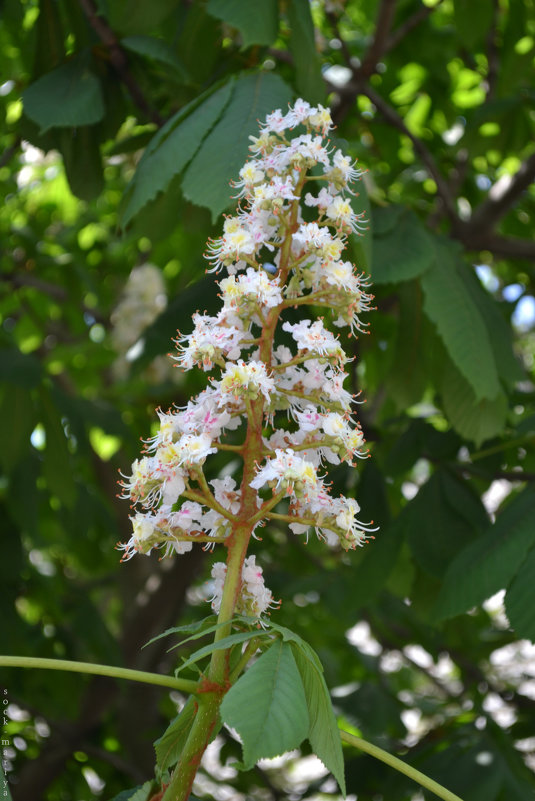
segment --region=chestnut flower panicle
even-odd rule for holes
[[[328,109],[299,100],[285,114],[279,109],[268,115],[258,135],[250,137],[252,158],[241,168],[235,186],[239,203],[236,215],[225,217],[222,236],[209,241],[206,256],[214,273],[227,269],[219,284],[222,307],[216,316],[194,313],[192,333],[177,337],[177,367],[212,373],[207,386],[182,409],[158,410],[159,430],[145,445],[146,454],[133,462],[131,476],[122,476],[122,497],[131,499],[133,534],[127,543],[120,545],[126,559],[161,548],[167,554],[188,552],[196,542],[210,549],[221,543],[229,549],[237,530],[253,535],[256,527],[271,519],[286,522],[293,533],[307,535],[312,530],[329,545],[347,550],[363,545],[375,529],[359,520],[359,505],[353,498],[332,496],[325,476],[317,472],[346,460],[350,464],[367,456],[362,430],[352,416],[355,399],[344,387],[348,360],[338,336],[328,327],[348,328],[351,336],[368,331],[360,315],[371,310],[372,296],[366,292],[370,282],[343,256],[348,236],[365,230],[363,215],[354,213],[350,200],[362,172],[325,138],[333,126]],[[259,617],[276,605],[253,556],[241,557],[241,586],[234,607],[238,613]],[[238,455],[244,461],[241,482],[224,473],[207,481],[203,467],[212,454],[228,452],[231,471]],[[213,610],[219,611],[228,566],[218,561],[213,567]],[[287,309],[305,305],[324,309],[325,316],[315,320],[304,314],[299,322],[283,320]],[[276,344],[276,331],[285,332],[287,344]]]

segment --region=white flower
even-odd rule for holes
[[[332,160],[333,164],[332,176],[335,181],[338,179],[346,188],[349,183],[361,178],[363,174],[362,170],[355,168],[354,164],[349,157],[344,155],[341,150],[337,150]]]
[[[342,531],[340,538],[340,544],[344,550],[353,549],[358,546],[363,546],[366,540],[370,538],[370,532],[377,530],[376,528],[371,528],[369,524],[364,524],[357,520],[356,515],[360,512],[360,507],[356,500],[342,497],[334,500],[334,511],[336,524]]]
[[[321,427],[323,418],[324,416],[320,413],[318,411],[316,407],[309,404],[303,411],[294,410],[293,415],[301,430],[305,432],[309,432],[317,430]]]
[[[242,582],[236,608],[237,613],[245,616],[259,618],[270,608],[278,608],[279,604],[274,603],[272,593],[264,584],[262,568],[256,565],[256,557],[252,555],[245,559],[242,569]],[[227,568],[224,563],[218,562],[213,565],[211,573],[213,580],[213,595],[211,599],[212,609],[219,614]]]
[[[287,322],[282,325],[283,330],[290,332],[297,343],[300,350],[306,350],[324,356],[333,356],[341,361],[345,360],[344,354],[339,342],[330,331],[324,328],[322,321],[318,320],[312,323],[309,319],[293,324]]]
[[[130,499],[135,503],[141,502],[147,508],[158,502],[161,495],[161,482],[155,474],[156,465],[155,460],[151,457],[145,457],[139,460],[136,459],[132,464],[132,472],[131,476],[126,476],[121,473],[123,480],[118,483],[123,488],[123,493],[119,496],[124,499]]]
[[[221,380],[218,384],[223,404],[228,396],[236,398],[245,397],[256,399],[261,393],[268,400],[275,387],[274,379],[269,377],[264,363],[252,360],[246,364],[242,359],[235,364],[227,364]]]
[[[238,426],[240,421],[231,418],[230,414],[225,410],[220,409],[218,405],[221,399],[219,391],[209,387],[188,403],[186,407],[176,415],[177,424],[182,432],[192,434],[205,433],[213,439],[220,437],[224,428],[232,429]]]
[[[258,271],[250,267],[242,274],[237,277],[231,276],[220,281],[220,286],[225,307],[230,308],[236,308],[239,314],[243,307],[246,314],[251,306],[258,305],[265,308],[271,308],[278,305],[283,301],[280,287],[277,281],[270,280],[264,271]]]
[[[290,447],[284,451],[277,449],[273,458],[268,459],[264,467],[260,468],[256,476],[249,485],[255,489],[259,489],[269,482],[273,482],[276,490],[284,490],[287,494],[308,497],[312,497],[316,495],[322,484],[316,473],[316,468],[312,463],[297,455]]]
[[[240,219],[236,218],[229,218],[225,221],[224,228],[225,233],[222,238],[215,240],[211,240],[208,245],[208,252],[207,259],[213,262],[213,266],[211,271],[218,271],[223,265],[227,265],[239,260],[243,254],[250,255],[254,253],[256,248],[256,244],[250,230],[244,225]]]
[[[192,316],[196,328],[191,334],[175,340],[180,354],[174,358],[185,371],[196,365],[206,371],[212,368],[214,363],[223,364],[222,357],[235,360],[240,354],[240,342],[247,336],[246,332],[232,325],[226,325],[221,312],[216,318],[196,313]]]
[[[255,185],[262,183],[265,179],[265,174],[262,168],[262,162],[254,159],[245,164],[241,169],[239,173],[240,181],[232,182],[233,186],[241,190],[237,196],[237,197],[241,197],[252,191]]]
[[[329,230],[325,227],[321,227],[315,222],[309,223],[302,223],[297,230],[292,236],[292,247],[298,252],[312,248],[321,248],[333,239]]]
[[[182,436],[178,442],[161,446],[156,453],[156,458],[162,471],[168,473],[183,465],[188,468],[194,465],[202,465],[209,454],[217,452],[217,448],[212,447],[212,440],[209,434],[186,434]]]
[[[325,135],[330,131],[333,126],[330,110],[325,108],[319,103],[317,109],[312,109],[308,119],[309,123],[314,127],[320,129],[323,135]]]
[[[326,283],[334,287],[356,294],[359,290],[359,283],[354,271],[353,265],[348,261],[344,262],[340,261],[329,261],[325,263],[322,273]]]
[[[305,205],[309,207],[317,207],[324,212],[332,203],[334,199],[333,195],[323,186],[317,196],[313,196],[311,193],[307,193],[305,197]]]
[[[326,210],[327,217],[333,221],[340,230],[347,233],[352,232],[356,233],[368,229],[363,219],[364,214],[355,214],[349,201],[338,195]]]

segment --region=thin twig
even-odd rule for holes
[[[423,6],[394,31],[388,39],[385,45],[384,52],[388,52],[393,49],[405,38],[407,34],[427,18],[444,0],[438,0],[440,1],[433,6]]]
[[[450,219],[454,221],[458,221],[455,202],[448,185],[444,177],[439,170],[431,153],[421,140],[410,131],[402,118],[371,86],[361,83],[359,90],[361,94],[366,95],[386,121],[409,138],[413,145],[415,150],[426,167],[428,172],[437,185],[437,192]]]
[[[473,232],[488,231],[505,215],[513,205],[515,201],[530,185],[535,179],[535,151],[524,161],[507,186],[502,190],[499,183],[494,184],[489,191],[486,199],[475,210],[467,224]]]
[[[78,0],[90,24],[108,50],[110,62],[127,89],[135,105],[153,122],[161,127],[164,121],[157,111],[151,107],[139,85],[129,69],[127,56],[119,44],[117,37],[104,18],[98,14],[98,10],[94,0]]]
[[[393,19],[396,4],[396,0],[381,0],[373,41],[364,58],[360,67],[355,70],[355,76],[361,78],[368,77],[374,73],[382,55],[386,52],[387,46],[387,41]]]
[[[488,67],[487,76],[486,101],[491,100],[494,94],[494,90],[497,82],[499,67],[499,54],[497,38],[498,32],[498,24],[500,13],[500,4],[499,0],[493,0],[493,11],[491,24],[488,33],[486,43],[486,51]]]
[[[19,136],[13,143],[13,144],[6,148],[0,157],[0,168],[8,164],[11,159],[19,149],[21,144],[21,139]]]

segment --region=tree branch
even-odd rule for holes
[[[0,168],[8,164],[11,159],[19,149],[21,144],[21,138],[17,137],[13,144],[6,148],[0,157]]]
[[[480,251],[485,250],[500,258],[510,259],[521,259],[529,261],[535,261],[535,241],[514,237],[506,237],[490,232],[473,232],[469,222],[457,224],[452,234],[468,251]]]
[[[500,14],[500,4],[499,0],[493,0],[493,12],[492,21],[488,33],[486,43],[488,69],[487,74],[487,79],[486,100],[488,101],[492,99],[498,76],[499,66],[499,54],[497,42],[498,22]]]
[[[368,97],[386,121],[409,138],[413,145],[415,150],[426,167],[429,174],[437,184],[437,191],[449,218],[454,221],[458,220],[455,201],[452,195],[448,184],[438,168],[431,153],[420,139],[409,130],[401,116],[369,85],[360,83],[359,92]]]
[[[157,111],[151,107],[144,95],[142,90],[129,69],[127,56],[119,44],[117,38],[105,19],[98,15],[98,10],[94,0],[78,0],[90,24],[108,50],[110,62],[121,80],[125,85],[135,105],[153,122],[161,127],[164,121]]]
[[[374,38],[371,45],[363,59],[361,66],[355,69],[355,77],[362,78],[366,78],[376,72],[376,67],[382,56],[387,50],[387,41],[395,11],[396,0],[381,0],[376,26]]]
[[[473,233],[477,233],[481,231],[489,231],[509,210],[522,192],[526,190],[535,179],[535,151],[524,161],[519,169],[506,185],[500,179],[491,187],[486,198],[475,210],[467,224]]]
[[[391,34],[386,43],[384,49],[385,53],[393,49],[404,39],[407,34],[422,22],[444,1],[440,0],[433,6],[421,6],[419,10],[410,17]]]

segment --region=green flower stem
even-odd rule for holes
[[[361,738],[355,736],[343,730],[340,730],[340,735],[343,742],[345,742],[387,764],[412,779],[423,787],[432,792],[444,801],[462,801],[461,798],[421,772],[384,750]]]
[[[162,686],[188,693],[196,693],[200,690],[197,682],[190,680],[130,669],[122,668],[115,666],[56,659],[18,656],[0,656],[0,667],[17,667],[37,669],[49,669],[105,676],[113,678],[130,680],[155,685]]]
[[[223,695],[219,692],[206,692],[199,699],[197,710],[192,726],[178,762],[163,796],[162,801],[185,801],[189,798],[194,780],[199,767],[202,756],[212,737],[213,732],[217,730],[219,708]]]
[[[245,668],[252,657],[257,651],[260,644],[260,638],[254,638],[249,642],[242,655],[239,661],[229,676],[229,680],[231,684],[235,683]]]

